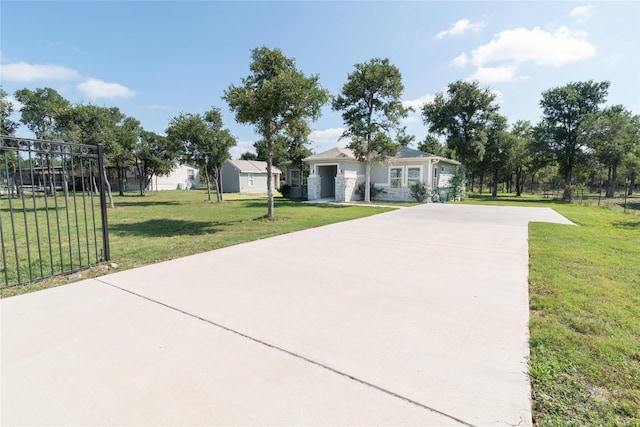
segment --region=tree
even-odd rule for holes
[[[586,141],[579,138],[582,121],[590,114],[595,113],[599,110],[599,105],[605,102],[610,84],[608,81],[597,83],[590,80],[586,82],[573,82],[561,87],[553,88],[543,92],[540,104],[543,111],[542,126],[546,143],[555,155],[561,172],[564,176],[565,188],[562,200],[571,200],[573,192],[571,188],[574,168],[582,153]]]
[[[16,179],[18,175],[17,169],[18,161],[18,151],[4,151],[2,160],[0,158],[0,170],[6,168],[7,177],[7,186],[12,197],[14,193],[14,188],[18,196],[21,190],[17,184],[18,180]],[[19,124],[9,118],[14,110],[13,104],[7,99],[7,94],[0,86],[0,117],[1,121],[0,126],[0,135],[13,135],[19,126]],[[6,140],[2,143],[11,146],[15,144],[10,141]],[[10,170],[12,173],[8,174]]]
[[[287,138],[283,135],[278,135],[273,139],[272,156],[272,165],[278,165],[283,162],[288,160],[287,145]],[[266,139],[260,139],[253,144],[256,151],[256,160],[267,162],[269,155]]]
[[[402,128],[398,129],[396,136],[396,140],[398,144],[402,147],[407,147],[412,144],[415,140],[415,135],[410,135],[405,132],[407,132],[407,128],[408,127],[404,126]]]
[[[125,117],[122,121],[115,126],[114,137],[115,139],[108,156],[111,165],[115,167],[117,172],[119,187],[119,196],[124,196],[124,186],[127,170],[134,161],[134,148],[139,140],[142,129],[139,121],[131,117]]]
[[[355,71],[350,73],[340,95],[334,99],[332,106],[334,110],[341,111],[347,130],[343,133],[343,137],[351,138],[351,142],[346,146],[353,150],[354,154],[359,161],[365,162],[366,167],[365,171],[364,200],[370,203],[371,167],[373,163],[383,161],[397,152],[400,144],[394,143],[389,134],[392,130],[399,131],[400,119],[407,116],[409,109],[403,107],[400,100],[404,87],[399,69],[390,63],[388,59],[375,58],[363,63],[355,64]]]
[[[582,122],[578,137],[578,143],[583,144],[591,150],[595,156],[607,169],[607,175],[606,198],[614,197],[618,179],[618,169],[623,163],[628,155],[633,149],[638,140],[640,130],[638,126],[639,119],[621,105],[615,105],[600,112],[588,114]]]
[[[506,131],[507,123],[507,119],[494,112],[489,121],[490,125],[486,131],[487,138],[484,149],[484,153],[481,165],[492,173],[492,197],[496,197],[500,178],[500,172],[507,168],[515,137]]]
[[[175,167],[177,157],[178,147],[168,138],[152,132],[141,130],[139,142],[134,146],[132,151],[139,178],[140,195],[147,195],[151,184],[151,180],[153,176],[157,176],[168,175]]]
[[[117,107],[101,107],[94,105],[90,105],[76,104],[66,109],[57,116],[56,131],[60,132],[67,140],[83,144],[92,145],[103,144],[105,156],[105,160],[109,159],[110,153],[114,153],[117,149],[116,129],[119,122],[125,117]],[[105,169],[102,172],[111,207],[113,208],[114,204],[109,181]]]
[[[227,129],[223,129],[222,117],[218,108],[212,108],[203,115],[197,114],[181,114],[171,120],[166,131],[168,138],[181,146],[183,154],[183,161],[195,164],[204,174],[207,185],[208,199],[211,200],[210,182],[212,178],[216,188],[217,201],[221,202],[223,198],[223,191],[221,173],[224,163],[231,157],[229,152],[230,148],[236,145],[236,140]]]
[[[233,111],[238,122],[254,125],[256,132],[261,135],[266,142],[267,152],[267,175],[268,205],[267,218],[274,218],[273,180],[272,172],[274,139],[280,134],[298,126],[301,120],[316,120],[321,115],[321,107],[329,100],[329,92],[320,87],[318,74],[308,77],[296,69],[295,60],[284,56],[280,50],[261,47],[252,50],[252,61],[249,67],[252,74],[242,79],[242,84],[238,86],[231,84],[222,97]]]
[[[436,156],[445,157],[445,148],[435,136],[427,133],[424,140],[418,144],[418,150],[426,152],[432,154]]]
[[[20,124],[8,118],[13,114],[14,110],[13,104],[7,99],[7,93],[0,86],[0,135],[13,135],[17,129]]]
[[[447,146],[452,152],[455,159],[466,165],[468,169],[483,160],[488,130],[500,107],[495,102],[496,95],[488,88],[481,89],[478,82],[457,81],[449,85],[446,95],[442,92],[437,93],[433,101],[425,104],[422,110],[423,121],[431,133],[445,137]]]
[[[57,137],[56,130],[56,123],[58,116],[64,112],[69,106],[69,102],[53,89],[47,87],[43,88],[39,88],[34,91],[25,88],[15,92],[15,98],[24,106],[20,109],[21,115],[21,123],[25,124],[35,135],[39,139],[53,139]]]
[[[245,152],[240,155],[240,160],[258,160],[258,158],[256,154],[248,151],[246,152]]]

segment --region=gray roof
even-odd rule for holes
[[[235,168],[241,173],[260,173],[267,174],[267,162],[262,161],[246,160],[227,160],[227,163],[231,164]],[[274,166],[272,166],[272,173],[281,173],[281,170]]]
[[[326,160],[356,160],[353,150],[346,148],[337,147],[317,154],[314,154],[304,159],[305,162],[310,162]],[[430,153],[406,147],[402,147],[397,151],[396,155],[391,158],[394,159],[405,159],[428,158],[441,159],[437,161],[442,161],[453,164],[459,165],[461,163],[454,160],[434,155]]]
[[[401,147],[397,152],[395,157],[398,158],[413,158],[430,157],[434,157],[434,155],[430,153],[406,147]]]
[[[321,153],[312,155],[302,160],[306,161],[323,160],[348,159],[355,160],[355,157],[351,149],[345,148],[337,147]]]

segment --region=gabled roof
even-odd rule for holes
[[[352,150],[347,148],[336,147],[336,148],[320,153],[312,155],[302,160],[306,162],[314,162],[326,160],[356,160]],[[402,147],[397,151],[395,156],[392,157],[388,160],[399,159],[405,159],[428,158],[439,159],[436,161],[442,161],[453,164],[459,165],[461,162],[434,155],[430,153],[406,147]]]
[[[312,155],[302,160],[305,161],[328,160],[347,159],[356,160],[352,150],[347,148],[336,147],[321,153]]]
[[[258,173],[267,174],[267,162],[262,161],[246,160],[227,160],[227,162],[241,173]],[[274,166],[272,166],[272,173],[281,173],[281,170]]]

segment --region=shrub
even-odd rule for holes
[[[428,191],[427,187],[424,183],[420,182],[416,183],[410,187],[411,194],[412,196],[417,202],[422,203],[427,199],[429,191]]]
[[[374,183],[372,181],[370,184],[370,197],[371,199],[375,199],[378,195],[386,193],[384,189],[376,187]],[[365,188],[365,184],[366,183],[362,182],[356,187],[355,193],[361,197],[364,198]]]
[[[291,186],[287,184],[281,184],[279,191],[282,195],[282,196],[286,198],[290,196],[289,195],[291,191]]]

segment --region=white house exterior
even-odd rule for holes
[[[151,180],[150,189],[151,191],[172,190],[181,190],[194,188],[198,188],[200,184],[199,170],[193,166],[187,165],[178,165],[169,175],[161,176],[154,175]]]
[[[262,161],[244,160],[227,160],[224,165],[222,171],[222,181],[223,193],[262,193],[267,192],[267,163]],[[272,167],[273,188],[278,190],[280,181],[281,170],[275,167]]]
[[[411,186],[418,182],[425,183],[429,190],[442,190],[450,187],[449,182],[460,164],[459,162],[405,147],[400,149],[394,157],[389,158],[386,162],[372,165],[371,170],[371,181],[378,188],[384,189],[384,193],[378,195],[375,199],[394,201],[413,201],[410,190]],[[307,180],[309,200],[326,199],[333,199],[337,201],[352,201],[362,199],[356,192],[357,186],[365,181],[365,164],[357,160],[351,150],[346,148],[335,148],[319,154],[315,154],[304,159],[310,168],[310,174]]]

